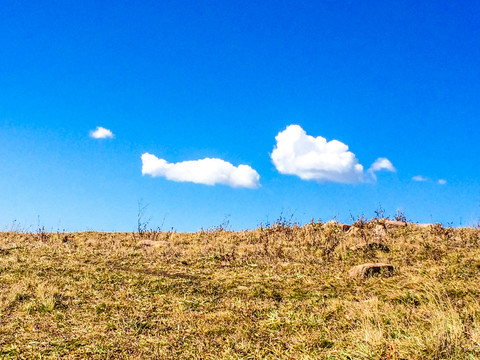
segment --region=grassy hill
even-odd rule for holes
[[[10,232],[0,233],[0,358],[24,358],[171,359],[480,359],[480,229],[467,228],[455,229],[435,225],[423,227],[411,224],[405,226],[389,225],[383,220],[359,221],[352,227],[334,223],[311,223],[302,227],[279,221],[270,226],[249,231],[232,232],[219,229],[194,233],[156,232],[128,233],[22,233]],[[354,265],[379,262],[394,265],[394,272],[353,278],[347,273]]]

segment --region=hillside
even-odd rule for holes
[[[156,232],[130,233],[26,233],[0,232],[0,357],[7,359],[63,358],[126,359],[465,359],[480,359],[480,229],[468,228],[452,229],[437,225],[424,226],[387,223],[383,220],[360,221],[351,227],[333,223],[311,223],[301,227],[281,220],[270,226],[249,231],[232,232],[221,229],[194,233]],[[394,266],[393,272],[381,272],[373,276],[353,277],[348,274],[352,267],[366,263],[385,263]]]

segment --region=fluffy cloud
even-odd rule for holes
[[[438,182],[438,184],[443,185],[447,184],[447,181],[443,179],[439,179]]]
[[[305,180],[314,180],[322,182],[329,181],[333,182],[348,183],[362,182],[364,179],[364,168],[359,162],[354,153],[348,151],[348,146],[341,142],[336,140],[328,141],[321,136],[315,137],[309,135],[298,125],[290,125],[276,136],[276,145],[271,155],[273,163],[278,171],[283,174],[295,175]]]
[[[96,127],[96,129],[90,131],[90,137],[97,139],[113,138],[115,136],[114,135],[111,130],[101,127]]]
[[[373,163],[369,170],[369,171],[376,172],[382,170],[386,170],[391,172],[395,172],[396,170],[392,163],[386,158],[380,157]]]
[[[424,182],[428,180],[427,178],[421,175],[415,175],[417,176],[413,176],[412,179],[414,181],[420,182]]]
[[[375,173],[376,172],[383,170],[391,172],[396,172],[396,170],[391,161],[386,158],[382,157],[380,157],[373,163],[368,171],[368,172],[373,179],[374,180],[378,179]]]
[[[234,187],[238,187],[255,188],[259,186],[259,174],[248,165],[239,165],[237,168],[230,163],[220,159],[212,158],[208,158],[191,161],[186,161],[175,163],[170,163],[163,159],[159,159],[154,155],[145,152],[141,157],[142,161],[142,175],[148,174],[154,177],[164,177],[169,180],[181,182],[190,182],[209,185],[222,184]]]

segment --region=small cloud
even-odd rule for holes
[[[96,129],[90,131],[90,137],[97,139],[113,138],[115,136],[114,135],[111,130],[101,127],[96,127]]]
[[[315,180],[321,182],[328,182],[351,183],[362,182],[364,178],[364,168],[359,162],[354,153],[348,151],[348,146],[340,141],[334,140],[328,141],[321,136],[315,137],[309,135],[298,125],[290,125],[275,137],[277,143],[272,152],[271,157],[273,163],[278,171],[283,174],[295,175],[304,180]]]
[[[424,182],[428,180],[428,179],[424,177],[421,175],[415,175],[417,176],[413,176],[412,179],[414,181],[420,182]]]
[[[443,185],[447,184],[447,181],[443,179],[439,179],[438,182],[438,184]]]
[[[391,161],[386,158],[380,157],[373,163],[369,170],[370,171],[374,172],[382,170],[386,170],[392,172],[396,172],[396,170]]]
[[[254,169],[247,165],[240,165],[236,167],[230,163],[221,159],[213,158],[208,158],[197,160],[174,163],[170,163],[163,159],[159,159],[154,155],[145,152],[141,157],[142,161],[142,174],[154,177],[164,177],[169,180],[180,182],[190,182],[208,185],[222,184],[234,187],[238,187],[255,188],[259,187],[259,175]]]
[[[385,170],[391,172],[396,172],[396,170],[391,161],[386,158],[382,157],[380,157],[373,163],[368,171],[368,173],[372,176],[374,180],[376,180],[376,176],[375,172],[382,171],[380,170]]]

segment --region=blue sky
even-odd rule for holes
[[[234,229],[253,228],[261,222],[273,221],[283,213],[302,223],[314,219],[349,221],[351,215],[372,217],[379,205],[391,216],[400,208],[412,221],[464,225],[476,224],[480,216],[480,128],[480,3],[473,1],[264,1],[260,2],[206,1],[61,1],[4,1],[0,5],[0,226],[7,230],[15,222],[25,229],[33,229],[39,224],[50,230],[83,230],[130,231],[136,228],[139,201],[144,205],[151,225],[191,232],[228,221]],[[367,170],[379,158],[387,158],[392,167],[372,173]],[[97,126],[112,131],[112,138],[91,137]],[[147,164],[141,162],[144,154],[154,155]],[[205,159],[216,161],[184,163]],[[277,144],[281,132],[285,141]]]

